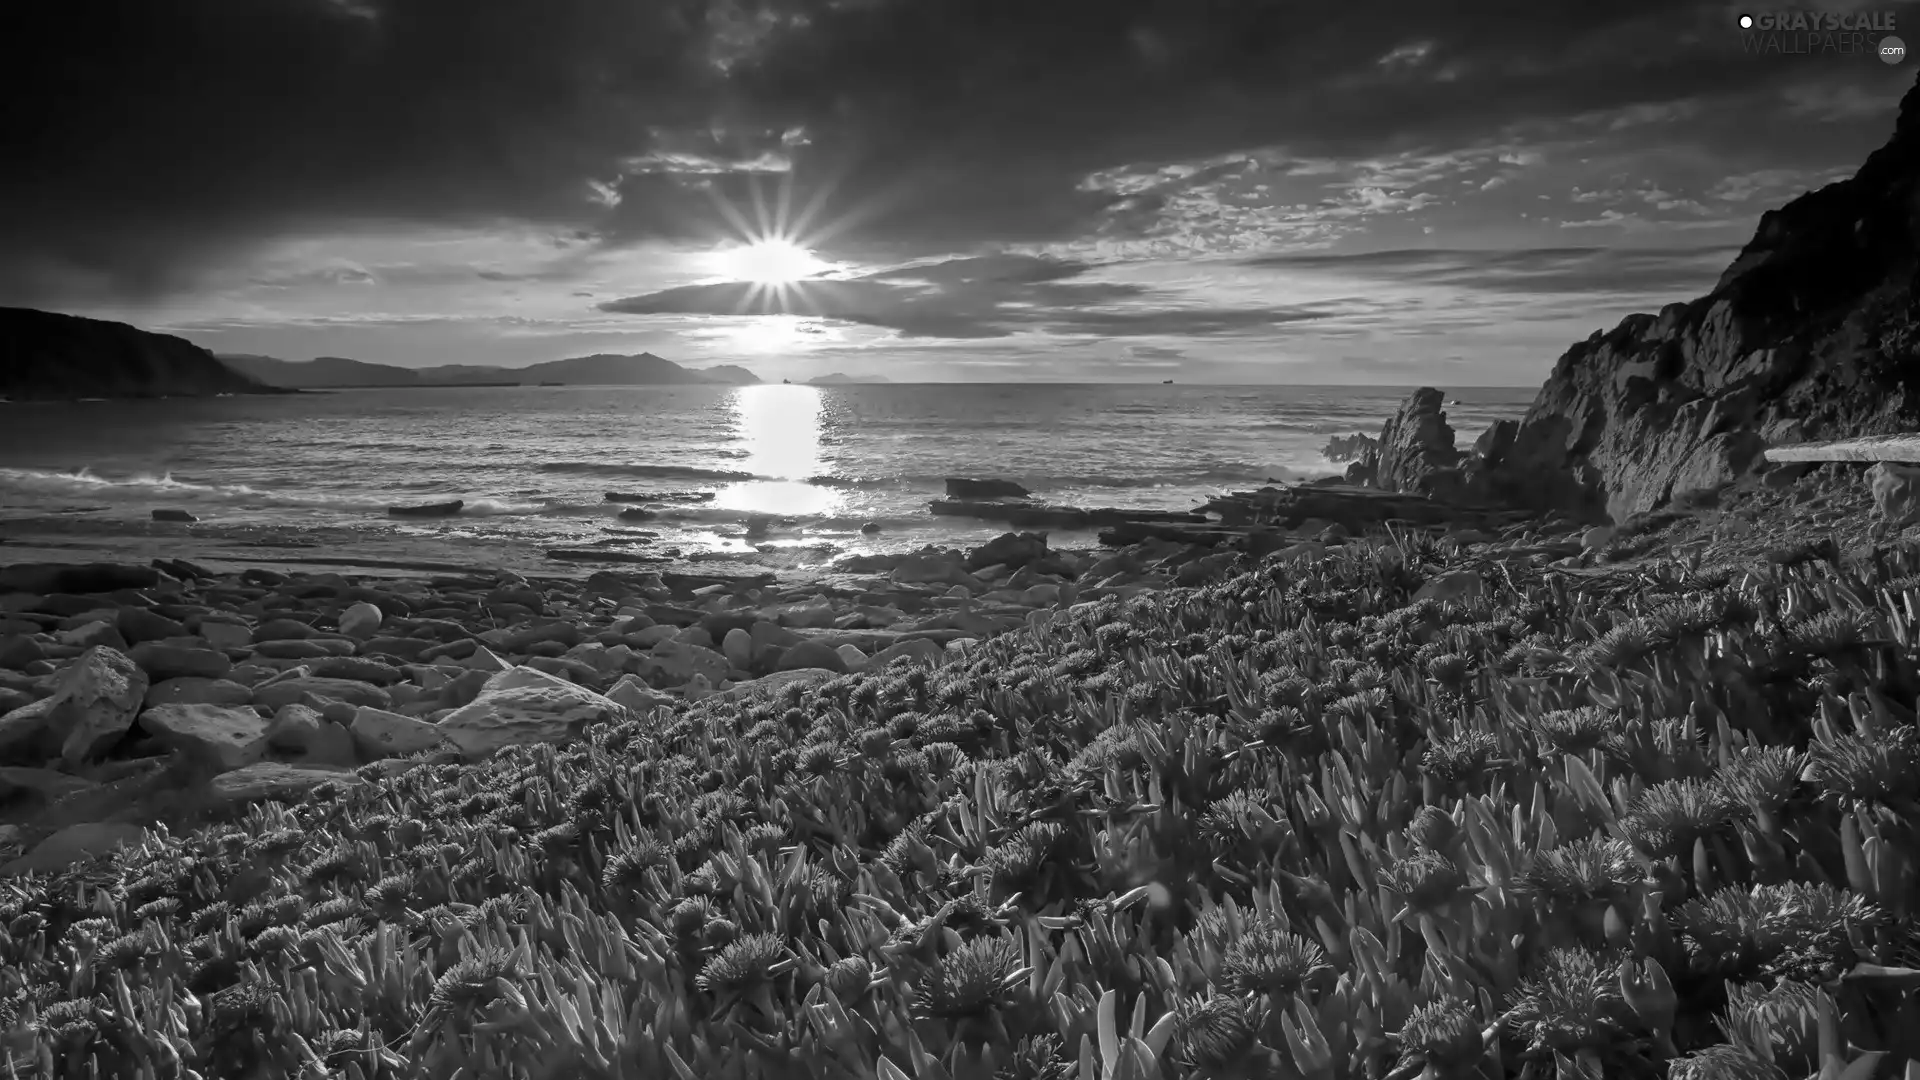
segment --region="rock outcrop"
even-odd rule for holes
[[[275,392],[258,381],[229,368],[208,351],[178,337],[144,331],[126,324],[22,308],[0,308],[0,396],[19,400],[96,398],[141,398]]]
[[[1801,196],[1762,217],[1755,235],[1706,297],[1629,317],[1611,331],[1598,332],[1563,355],[1524,418],[1493,425],[1475,448],[1489,484],[1504,500],[1618,520],[1738,479],[1758,468],[1767,442],[1831,439],[1913,430],[1920,422],[1920,309],[1913,292],[1920,247],[1920,94],[1918,86],[1903,99],[1894,135],[1852,177]]]
[[[1458,487],[1457,467],[1462,457],[1455,446],[1454,434],[1442,408],[1445,398],[1441,391],[1428,387],[1416,390],[1386,422],[1376,446],[1366,450],[1360,462],[1373,485],[1388,491],[1427,494],[1448,494]]]

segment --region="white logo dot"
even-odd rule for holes
[[[1738,20],[1740,28],[1745,29],[1750,29],[1754,23],[1753,17],[1749,15],[1741,15]]]

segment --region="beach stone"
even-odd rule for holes
[[[790,671],[805,668],[821,668],[837,673],[845,673],[847,669],[846,661],[834,648],[818,641],[803,640],[786,649],[776,665],[776,671]]]
[[[608,699],[628,709],[636,715],[645,715],[655,708],[673,704],[675,699],[656,691],[636,675],[628,674],[621,677],[605,694]]]
[[[197,628],[198,634],[214,647],[224,650],[246,650],[253,644],[253,630],[243,623],[210,619],[202,619]]]
[[[349,606],[340,616],[338,624],[341,633],[353,638],[363,640],[371,637],[381,627],[383,619],[382,609],[373,603],[362,601]]]
[[[491,677],[472,701],[440,719],[437,730],[470,758],[485,757],[506,746],[566,741],[578,735],[588,723],[626,717],[625,707],[601,694],[530,667],[518,666]]]
[[[898,658],[907,657],[930,663],[941,655],[942,649],[938,642],[925,638],[914,638],[897,642],[873,654],[869,662],[869,670],[882,670]]]
[[[208,786],[208,794],[216,801],[229,805],[269,800],[285,801],[298,798],[323,783],[335,783],[348,788],[363,786],[367,782],[350,769],[320,765],[262,761],[213,777]]]
[[[33,637],[26,635],[12,635],[4,639],[0,639],[0,668],[15,670],[22,670],[27,664],[46,659],[47,655],[43,643]]]
[[[736,668],[750,668],[755,651],[752,635],[749,630],[737,627],[727,632],[721,646],[721,651],[731,665]]]
[[[1029,586],[1020,593],[1020,603],[1030,606],[1049,606],[1060,603],[1062,594],[1061,587],[1056,584],[1044,583]]]
[[[267,721],[250,708],[209,705],[169,705],[149,709],[139,716],[140,727],[169,749],[183,754],[194,761],[225,772],[262,760],[267,750]]]
[[[793,628],[824,628],[832,625],[837,615],[830,603],[803,603],[778,607],[767,612],[767,616],[778,625]]]
[[[356,651],[355,643],[344,639],[311,638],[296,640],[271,640],[254,643],[253,650],[257,656],[283,660],[309,660],[330,657],[350,656]]]
[[[696,625],[681,629],[672,640],[680,643],[699,648],[713,649],[716,645],[711,635],[704,627]]]
[[[145,708],[173,705],[221,705],[234,706],[251,704],[255,692],[248,686],[234,680],[185,676],[151,683],[144,697],[143,704]]]
[[[585,635],[578,626],[569,621],[555,621],[514,631],[508,634],[498,643],[508,652],[523,652],[535,645],[546,642],[557,642],[566,648],[581,643]]]
[[[262,623],[253,630],[252,643],[256,644],[269,641],[303,640],[314,636],[315,630],[306,623],[286,618],[274,618]]]
[[[255,687],[255,704],[274,710],[288,704],[299,703],[305,695],[333,699],[353,706],[379,709],[388,707],[392,700],[384,690],[366,683],[336,678],[317,678],[303,673],[292,677],[273,680]]]
[[[849,643],[838,646],[835,651],[849,672],[856,672],[865,670],[869,662],[868,656],[859,648],[853,644]]]
[[[115,613],[115,624],[123,638],[131,644],[189,636],[189,630],[183,623],[145,608],[130,605],[121,607]]]
[[[675,686],[685,685],[695,674],[705,675],[711,682],[717,682],[724,678],[729,666],[725,656],[713,649],[686,644],[677,640],[662,641],[651,649],[642,661],[642,674],[652,682]]]
[[[679,628],[670,624],[657,624],[640,629],[627,637],[634,648],[649,649],[663,642],[672,640],[677,634]]]
[[[402,757],[443,747],[447,741],[437,725],[428,721],[377,708],[362,707],[356,709],[349,730],[356,751],[362,760],[371,761],[392,757]]]
[[[753,624],[749,631],[755,662],[762,660],[770,648],[788,648],[804,640],[799,634],[769,621],[760,621]]]
[[[323,717],[317,710],[302,704],[292,704],[279,710],[268,725],[264,735],[269,753],[309,764],[351,766],[357,764],[357,756],[352,736],[348,729]]]
[[[34,873],[53,873],[89,859],[144,842],[148,831],[142,826],[126,823],[94,822],[73,825],[62,829],[45,838],[27,854],[0,867],[0,876],[16,876]]]
[[[98,646],[108,647],[120,651],[126,651],[126,643],[112,622],[104,619],[98,619],[70,629],[60,631],[55,634],[55,640],[58,645],[83,649]]]
[[[342,656],[320,660],[310,666],[310,673],[313,677],[344,679],[385,687],[402,681],[404,676],[400,669],[392,665],[364,657]]]
[[[232,681],[254,686],[271,679],[280,673],[276,670],[262,665],[249,663],[237,663],[227,677]]]
[[[148,640],[132,647],[128,652],[129,658],[146,672],[151,679],[161,681],[184,677],[193,677],[205,679],[222,679],[232,671],[233,663],[225,653],[212,648],[200,648],[168,644],[154,640]]]

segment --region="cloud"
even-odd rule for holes
[[[1284,307],[1183,306],[1137,283],[1081,280],[1090,268],[1085,264],[1039,257],[1004,255],[897,268],[855,278],[805,280],[779,290],[745,282],[722,282],[676,287],[602,303],[599,310],[617,314],[755,317],[782,315],[826,319],[892,330],[907,338],[991,339],[1038,332],[1061,336],[1229,335],[1329,317],[1340,305],[1319,304]]]
[[[1183,241],[1154,207],[1192,224],[1206,219],[1205,196],[1169,191],[1136,196],[1081,182],[1103,171],[1282,147],[1294,158],[1382,159],[1417,146],[1467,145],[1527,119],[1551,126],[1588,114],[1623,132],[1713,115],[1714,102],[1777,94],[1794,73],[1819,71],[1829,84],[1886,73],[1742,55],[1717,0],[1623,0],[1599,4],[1353,0],[1312,14],[1268,4],[1165,3],[1161,0],[756,0],[351,0],[156,0],[132,5],[76,0],[34,6],[34,38],[60,46],[17,50],[0,72],[0,117],[16,167],[0,173],[0,300],[18,302],[157,295],[195,287],[204,268],[244,259],[268,239],[345,227],[535,223],[613,244],[706,240],[764,220],[807,221],[833,250],[865,257],[928,257],[997,244],[1050,244],[1085,239]],[[1319,210],[1335,234],[1356,215],[1409,214],[1432,204],[1408,186],[1362,177],[1346,196]],[[1213,237],[1318,236],[1314,214],[1283,210],[1271,221],[1249,199],[1221,198]],[[1867,98],[1846,89],[1804,99],[1808,115],[1855,115]]]
[[[1246,265],[1279,269],[1311,269],[1405,283],[1493,293],[1569,296],[1640,294],[1681,296],[1707,291],[1739,250],[1737,246],[1707,245],[1695,247],[1643,248],[1570,247],[1505,250],[1397,250],[1345,255],[1331,254],[1280,255],[1246,260]]]

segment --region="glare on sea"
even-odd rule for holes
[[[823,426],[821,391],[816,387],[782,384],[743,386],[733,394],[734,434],[742,442],[746,456],[737,468],[758,478],[728,485],[717,493],[714,506],[728,510],[784,516],[817,516],[830,514],[844,501],[841,491],[808,483],[808,478],[824,473],[821,454]]]

